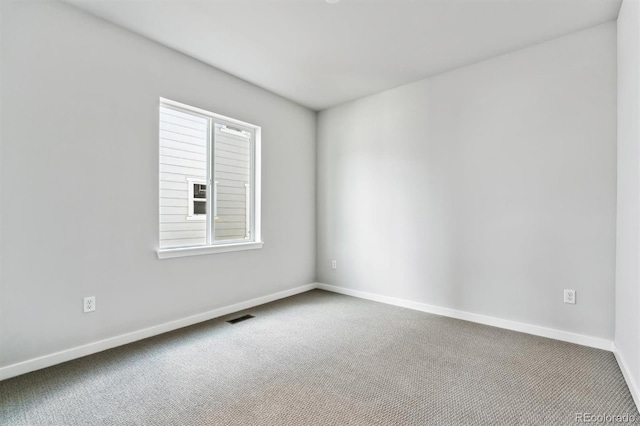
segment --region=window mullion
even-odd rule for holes
[[[208,119],[208,124],[207,158],[207,199],[206,211],[207,213],[206,217],[207,225],[207,245],[211,245],[215,240],[214,214],[213,210],[214,204],[213,200],[214,192],[212,183],[213,179],[213,131],[214,127],[212,119]]]

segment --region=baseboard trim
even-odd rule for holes
[[[357,290],[321,283],[317,283],[317,288],[328,291],[411,309],[434,314],[468,321],[553,339],[609,351],[614,349],[613,342],[608,340],[534,325],[463,311],[426,304]]]
[[[617,348],[614,343],[613,352],[627,385],[634,401],[639,412],[640,410],[640,389],[630,373],[624,358]]]
[[[628,373],[622,357],[615,349],[613,342],[603,339],[493,317],[426,304],[322,283],[312,283],[213,310],[128,333],[13,364],[0,368],[0,381],[106,350],[212,319],[281,299],[318,288],[323,290],[439,315],[554,339],[610,351],[614,352],[636,404],[640,409],[638,387]]]
[[[305,285],[242,302],[158,325],[98,341],[6,366],[0,368],[0,380],[6,379],[82,357],[171,331],[188,326],[250,308],[284,298],[308,291],[316,288],[316,283]]]

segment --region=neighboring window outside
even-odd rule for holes
[[[207,193],[206,182],[203,180],[196,180],[191,178],[187,178],[189,195],[188,193],[188,213],[187,220],[198,220],[202,221],[206,220],[206,215]]]
[[[260,242],[259,205],[259,153],[259,127],[171,101],[162,99],[160,105],[159,135],[160,147],[159,207],[160,211],[159,254],[165,249],[240,245],[253,242]]]

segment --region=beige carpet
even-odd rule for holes
[[[0,382],[0,425],[436,425],[459,425],[576,424],[576,414],[631,415],[640,418],[612,353],[316,290],[297,296],[12,379]],[[247,312],[256,317],[231,326],[223,321]]]

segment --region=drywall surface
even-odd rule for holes
[[[2,29],[2,205],[12,207],[3,211],[1,230],[2,285],[0,367],[313,282],[315,273],[315,113],[206,65],[63,4],[52,2],[12,2],[3,4]],[[159,234],[158,179],[159,171],[158,109],[160,96],[262,126],[262,229],[264,249],[184,258],[158,260],[156,256]],[[96,296],[96,312],[82,314],[82,297]]]
[[[616,193],[616,24],[609,23],[320,112],[318,124],[318,282],[612,340],[614,331],[614,292]],[[563,304],[563,289],[577,289],[577,305]],[[337,269],[331,269],[331,260],[337,260]]]
[[[618,140],[617,235],[615,342],[617,350],[624,360],[628,373],[636,384],[640,383],[640,152],[640,2],[633,0],[625,0],[622,5],[618,20]]]
[[[2,199],[1,194],[3,193],[2,184],[2,116],[3,118],[2,109],[2,102],[0,101],[0,249],[1,251],[2,231]],[[2,27],[4,12],[3,13],[4,6],[4,2],[0,1],[0,100],[2,99],[3,95],[2,77],[3,73],[3,42],[4,44]],[[0,306],[1,308],[3,299],[2,292],[3,287],[2,282],[2,258],[0,255]],[[2,336],[3,330],[2,322],[0,322],[0,336]],[[0,352],[2,351],[0,346]]]

